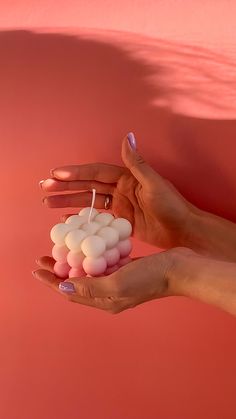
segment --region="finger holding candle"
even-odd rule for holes
[[[88,191],[92,189],[93,188],[95,188],[97,193],[106,194],[112,194],[116,185],[112,184],[95,181],[78,180],[76,181],[66,181],[53,178],[46,178],[40,185],[41,189],[46,192],[72,191]]]
[[[86,296],[87,295],[81,296],[77,291],[77,283],[84,280],[88,281],[86,277],[82,278],[81,277],[77,278],[70,278],[62,282],[60,278],[59,278],[54,274],[44,269],[39,269],[35,271],[34,276],[39,281],[55,291],[68,301],[72,301],[83,305],[92,307],[97,308],[108,311],[110,308],[112,303],[110,299],[101,298]],[[60,285],[62,284],[66,285],[67,281],[74,285],[75,293],[71,294],[71,293],[68,294],[60,289]]]
[[[91,201],[91,194],[90,190],[85,192],[71,193],[56,195],[49,195],[43,198],[43,204],[47,205],[50,208],[63,208],[70,207],[74,208],[83,207],[88,207]],[[100,193],[96,194],[96,198],[95,207],[98,208],[104,209],[104,203],[106,196],[106,194],[98,194]]]
[[[125,167],[104,163],[88,163],[90,164],[75,165],[71,165],[58,167],[52,170],[51,174],[54,178],[62,180],[71,180],[69,181],[78,180],[93,181],[95,180],[101,182],[110,184],[111,183],[116,183],[122,175],[129,171]]]
[[[38,258],[37,257],[36,263],[41,267],[45,269],[50,271],[50,272],[54,273],[54,268],[53,270],[56,261],[55,260],[53,257],[47,256],[42,256]]]

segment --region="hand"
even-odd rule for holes
[[[98,308],[113,313],[118,313],[124,310],[153,299],[159,298],[171,295],[171,291],[168,283],[169,273],[176,257],[176,252],[171,250],[137,259],[129,263],[110,275],[96,278],[70,278],[64,281],[57,277],[53,271],[53,267],[55,262],[53,258],[46,256],[40,258],[38,262],[42,269],[36,270],[34,274],[36,278],[53,289],[58,292],[70,301]],[[70,292],[73,287],[74,293],[63,292],[59,287],[60,282],[65,287],[66,284],[69,288]],[[188,249],[177,249],[177,254],[183,252],[188,252]]]
[[[125,137],[122,144],[122,158],[126,167],[122,167],[103,163],[99,163],[80,165],[74,165],[59,167],[53,170],[53,179],[47,179],[41,185],[44,192],[84,191],[79,193],[63,194],[47,196],[44,202],[50,207],[85,207],[91,204],[91,189],[96,188],[96,195],[95,208],[104,208],[104,201],[107,193],[113,196],[111,210],[115,217],[123,217],[128,219],[133,227],[133,236],[152,245],[167,249],[172,247],[185,245],[185,237],[188,232],[192,214],[195,207],[188,202],[184,198],[169,181],[163,178],[150,167],[137,152],[131,148]],[[68,213],[63,220],[70,215]]]

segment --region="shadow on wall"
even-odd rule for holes
[[[226,76],[218,77],[221,61],[218,56],[196,47],[185,49],[179,45],[157,40],[153,43],[134,38],[125,44],[125,36],[121,37],[122,42],[88,39],[79,36],[59,33],[40,33],[18,30],[0,32],[0,140],[3,146],[1,167],[4,173],[10,173],[14,177],[25,170],[41,179],[43,171],[48,172],[49,168],[61,165],[100,161],[122,164],[120,157],[120,143],[125,134],[131,130],[136,133],[140,152],[160,174],[170,179],[185,196],[197,206],[236,221],[236,184],[235,155],[236,122],[231,113],[231,119],[215,120],[206,115],[206,119],[189,115],[192,101],[196,98],[202,108],[207,103],[214,107],[213,92],[225,85],[235,92],[235,82]],[[198,81],[207,76],[208,80],[208,98],[206,98],[206,87]],[[203,66],[206,62],[217,69],[215,75],[209,70],[209,65]],[[191,85],[190,71],[194,71]],[[188,116],[184,115],[183,102]],[[192,104],[193,114],[197,111]],[[225,106],[221,100],[221,110]]]

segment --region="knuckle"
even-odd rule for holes
[[[138,153],[137,158],[137,163],[140,165],[142,165],[146,163],[142,156],[141,157]]]

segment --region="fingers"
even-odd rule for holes
[[[45,269],[39,269],[34,272],[34,277],[44,284],[60,294],[69,301],[78,303],[83,305],[92,307],[104,310],[112,313],[116,313],[121,310],[117,308],[117,304],[111,299],[109,298],[95,298],[97,297],[89,298],[80,295],[76,292],[73,294],[67,293],[60,290],[59,285],[62,281],[61,279],[51,272]],[[49,257],[42,257],[40,262],[46,264],[50,263]],[[82,281],[79,279],[73,278],[73,284]],[[63,280],[63,284],[67,282]],[[72,282],[70,278],[69,282]]]
[[[59,285],[61,281],[61,279],[59,278],[53,273],[45,269],[39,269],[34,272],[34,274],[35,278],[39,279],[43,283],[56,291],[60,290],[59,289]]]
[[[45,197],[43,201],[47,206],[51,208],[74,207],[86,207],[91,205],[92,196],[92,192],[79,192],[81,193],[67,194],[57,195],[53,195]],[[94,207],[101,209],[104,209],[105,200],[106,196],[105,194],[96,194]]]
[[[54,273],[54,265],[56,261],[51,257],[47,256],[42,256],[37,259],[37,264],[44,269],[48,270],[53,273]]]
[[[41,182],[41,187],[43,191],[51,192],[64,191],[75,191],[73,190],[82,191],[96,189],[97,194],[98,193],[105,194],[112,194],[116,185],[111,183],[104,183],[96,181],[79,180],[75,181],[68,181],[53,179],[46,179],[42,184]]]
[[[120,177],[124,172],[125,168],[121,167],[104,163],[90,163],[92,164],[78,165],[72,165],[64,166],[56,168],[51,171],[51,175],[55,178],[61,180],[67,180],[71,181],[78,180],[87,180],[93,181],[95,180],[100,182],[109,183],[114,183],[118,181]]]

